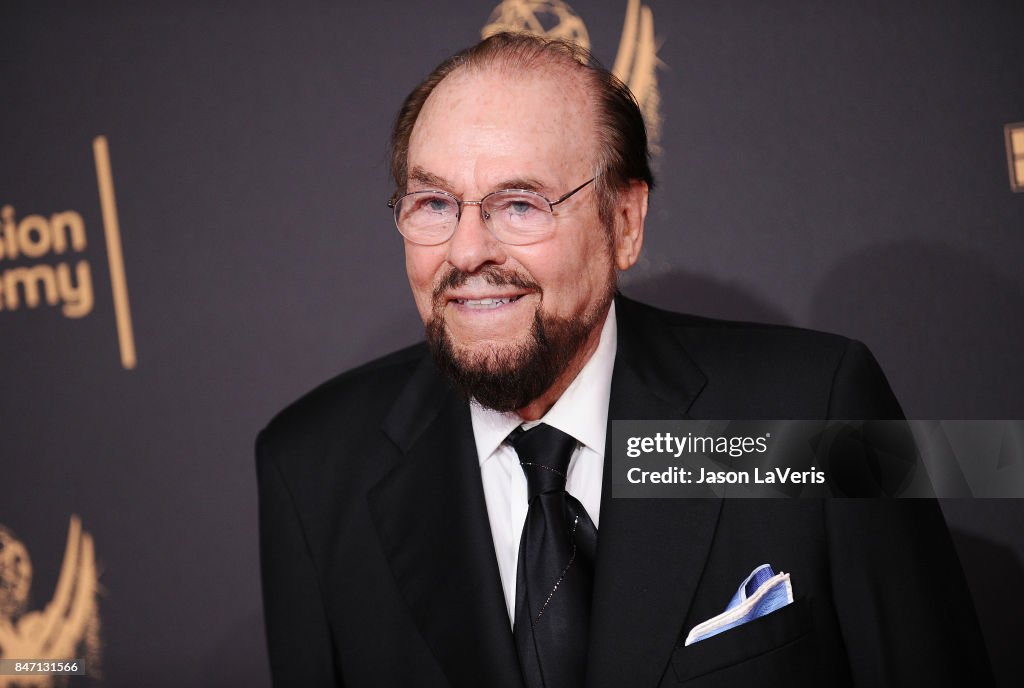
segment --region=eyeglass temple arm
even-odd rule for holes
[[[596,180],[598,178],[595,176],[574,189],[568,192],[556,200],[549,203],[553,207],[563,202]]]

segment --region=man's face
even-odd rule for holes
[[[477,377],[510,374],[538,355],[538,347],[559,347],[543,374],[549,377],[594,350],[615,282],[610,235],[599,219],[593,183],[555,208],[555,228],[552,237],[526,247],[500,244],[485,226],[477,206],[466,206],[454,236],[444,244],[427,247],[406,242],[406,266],[415,301],[435,348],[441,339],[456,373],[468,372]],[[445,190],[464,200],[479,200],[495,190],[526,187],[554,200],[594,176],[598,149],[590,103],[581,85],[561,69],[517,75],[490,69],[481,71],[460,70],[448,76],[427,99],[410,136],[408,192],[430,189]],[[509,411],[524,400],[509,398],[489,405]],[[522,374],[532,378],[541,373],[535,368]],[[536,381],[545,390],[553,380]]]

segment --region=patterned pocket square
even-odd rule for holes
[[[684,644],[690,645],[767,614],[793,602],[793,593],[789,574],[782,572],[776,574],[768,563],[755,568],[743,582],[727,606],[724,612],[695,626],[689,633]]]

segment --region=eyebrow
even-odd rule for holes
[[[517,177],[501,181],[495,190],[512,189],[519,189],[536,192],[547,191],[546,185],[532,178],[521,177]]]
[[[444,178],[440,176],[427,171],[420,167],[414,166],[408,175],[408,182],[436,189],[454,193],[454,186]],[[513,177],[503,180],[493,187],[491,191],[496,191],[510,189],[519,189],[537,192],[549,191],[548,187],[538,180],[528,177]]]
[[[445,179],[437,175],[428,172],[422,168],[417,166],[412,169],[408,176],[408,181],[417,183],[425,186],[447,191],[451,191],[452,187]]]

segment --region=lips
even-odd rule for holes
[[[513,270],[493,266],[485,266],[475,273],[462,272],[454,267],[442,276],[432,293],[434,311],[439,313],[447,306],[465,314],[475,313],[482,314],[507,309],[512,312],[514,305],[524,297],[534,295],[540,297],[542,293],[540,286],[530,279]]]
[[[469,308],[484,310],[490,310],[504,306],[517,301],[522,298],[526,294],[516,294],[512,296],[489,296],[476,299],[464,298],[466,299],[453,298],[450,302]]]

